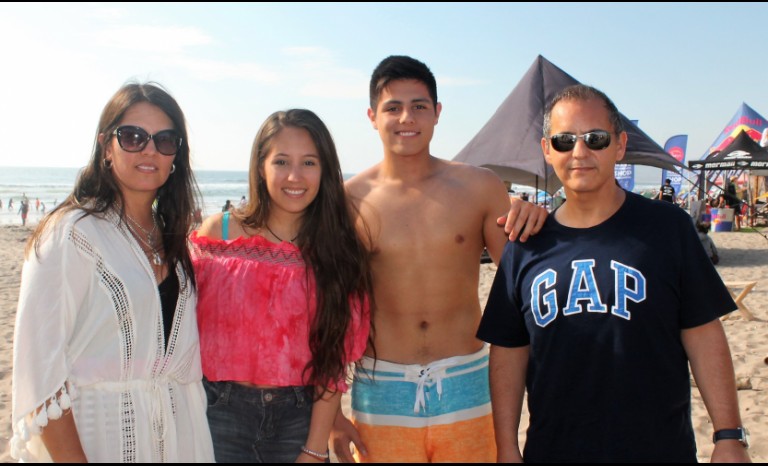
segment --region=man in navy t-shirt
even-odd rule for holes
[[[581,84],[562,90],[545,112],[542,146],[546,159],[561,179],[568,201],[548,218],[541,232],[524,243],[507,243],[477,336],[492,344],[490,358],[491,390],[499,461],[524,460],[531,462],[696,462],[696,446],[691,420],[689,362],[709,412],[717,439],[712,461],[748,461],[745,436],[739,413],[733,367],[725,334],[718,317],[737,308],[698,240],[692,221],[683,210],[624,191],[614,183],[614,165],[624,157],[627,139],[618,110],[604,93]],[[527,387],[530,423],[522,456],[517,436],[524,393]]]

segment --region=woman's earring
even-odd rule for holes
[[[170,174],[172,174],[176,171],[176,167],[175,164],[172,164],[172,167],[170,171]]]
[[[103,164],[105,168],[109,170],[110,169],[112,168],[112,160],[110,159],[105,158],[104,160],[103,158]]]

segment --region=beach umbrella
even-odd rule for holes
[[[539,55],[523,77],[485,125],[453,159],[462,162],[491,169],[503,180],[509,183],[534,187],[552,194],[562,186],[551,167],[545,162],[540,143],[542,134],[544,107],[558,92],[568,86],[579,83],[576,79]],[[647,165],[670,170],[685,167],[622,114],[622,119],[628,135],[627,151],[622,163]]]

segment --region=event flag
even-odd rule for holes
[[[631,192],[634,188],[635,180],[635,165],[631,164],[615,164],[615,178],[619,185],[624,189]]]
[[[688,135],[677,135],[669,138],[664,147],[665,151],[671,155],[677,160],[682,163],[684,163],[687,144]],[[683,178],[681,174],[663,169],[662,174],[661,184],[663,184],[667,178],[671,180],[671,184],[676,193],[680,193]]]
[[[635,166],[632,164],[615,164],[615,179],[622,188],[628,191],[633,191],[635,182]],[[630,122],[636,126],[638,126],[638,120],[630,120]]]

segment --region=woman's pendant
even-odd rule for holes
[[[153,250],[152,257],[152,261],[154,265],[159,266],[163,263],[161,258],[158,252],[154,251]]]

